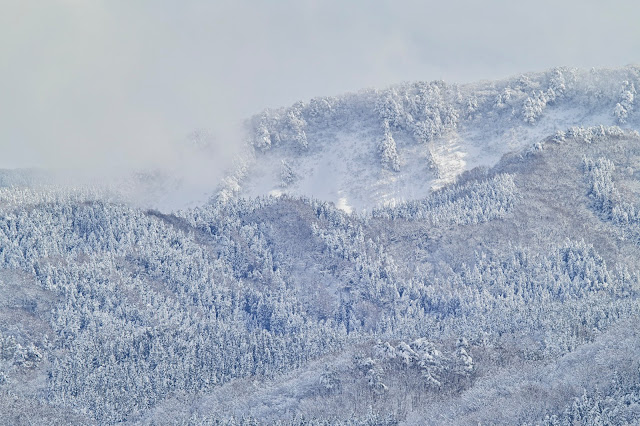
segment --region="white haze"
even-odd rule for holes
[[[635,18],[640,15],[640,4],[632,1],[541,1],[536,3],[505,1],[474,2],[470,0],[449,2],[297,0],[267,1],[185,1],[59,0],[39,1],[11,0],[3,2],[0,27],[0,168],[36,167],[82,170],[84,175],[108,176],[125,171],[159,169],[196,189],[176,192],[182,199],[203,191],[220,178],[243,142],[238,130],[242,119],[266,107],[284,105],[303,99],[407,80],[467,81],[494,78],[561,65],[578,66],[618,66],[637,61],[640,50],[640,31]],[[188,154],[180,147],[194,129],[208,129],[214,142],[209,154]]]

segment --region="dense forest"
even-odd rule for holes
[[[139,208],[104,187],[48,185],[45,172],[3,171],[0,175],[0,411],[6,424],[280,424],[357,425],[392,424],[625,424],[640,419],[640,302],[640,144],[634,100],[640,69],[629,68],[613,71],[560,70],[462,89],[439,82],[407,84],[386,90],[317,100],[257,116],[248,122],[253,163],[243,163],[204,206],[175,211]],[[403,171],[412,145],[435,149],[437,141],[482,122],[496,122],[480,131],[484,136],[499,128],[499,138],[516,126],[536,142],[494,149],[500,159],[488,166],[457,170],[451,180],[432,186],[445,163],[424,164],[425,178],[410,184],[429,188],[424,196],[396,199],[351,212],[312,193],[285,190],[303,177],[300,162],[324,133],[354,125],[368,126],[373,122],[380,126],[371,136],[371,169],[387,177]],[[262,162],[276,165],[282,193],[245,198],[242,188]],[[602,125],[555,128],[543,118],[549,107],[588,121],[602,117]],[[287,154],[266,159],[271,151]]]

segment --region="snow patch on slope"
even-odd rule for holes
[[[426,197],[430,192],[453,182],[464,172],[479,167],[492,167],[506,153],[519,151],[571,126],[621,125],[633,129],[638,129],[638,117],[624,92],[640,84],[640,68],[629,67],[618,70],[583,71],[561,68],[502,81],[459,86],[440,82],[407,84],[380,91],[366,91],[337,98],[317,98],[306,104],[300,102],[287,109],[269,110],[254,118],[251,125],[253,156],[242,165],[244,171],[235,182],[234,195],[246,197],[287,194],[314,198],[332,202],[345,211],[364,211]],[[628,112],[622,121],[615,113],[619,102],[626,102]]]

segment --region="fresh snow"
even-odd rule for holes
[[[621,125],[614,115],[614,107],[619,100],[626,81],[637,73],[637,68],[630,67],[620,70],[582,71],[562,68],[539,74],[532,74],[498,82],[459,86],[442,83],[415,83],[419,90],[408,84],[380,91],[368,91],[320,101],[342,108],[338,119],[333,116],[320,124],[303,122],[305,115],[310,104],[299,103],[286,110],[266,111],[264,115],[273,119],[264,132],[278,133],[302,135],[309,146],[304,149],[277,139],[266,149],[256,149],[250,161],[242,161],[242,178],[233,181],[239,185],[234,192],[241,197],[288,194],[294,196],[302,196],[331,202],[344,211],[369,211],[374,208],[423,198],[433,191],[453,182],[464,172],[479,167],[491,168],[506,154],[522,150],[572,126]],[[374,105],[390,93],[402,101],[427,91],[424,86],[436,93],[426,95],[426,124],[436,123],[441,128],[432,139],[419,140],[405,125],[390,130],[397,148],[399,171],[393,171],[381,166],[378,144],[382,138],[380,116],[376,116]],[[460,117],[454,125],[442,124],[429,108],[429,102],[436,102],[434,109],[442,115],[452,110]],[[536,110],[533,122],[528,122],[527,104],[541,97],[544,92],[546,104]],[[299,118],[294,131],[284,117],[288,112]],[[284,163],[293,173],[289,182],[282,181]],[[465,102],[479,104],[470,114],[465,109]],[[593,102],[594,97],[602,99],[594,106],[585,105],[585,100]],[[637,128],[633,120],[622,127]],[[498,106],[496,98],[505,99]],[[421,124],[420,120],[411,118],[412,122]]]

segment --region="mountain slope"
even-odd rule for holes
[[[633,422],[639,416],[640,384],[636,324],[640,317],[640,137],[636,130],[602,125],[554,129],[521,149],[512,149],[490,166],[457,173],[455,181],[410,200],[379,205],[364,174],[356,177],[367,211],[348,215],[349,198],[341,204],[300,196],[242,198],[228,192],[211,204],[171,213],[138,208],[100,190],[51,186],[7,173],[0,188],[0,414],[12,424],[270,424],[416,424]],[[306,141],[283,130],[274,146],[256,153],[255,168],[280,161],[283,154],[312,161],[311,129],[302,152],[290,144]],[[335,117],[338,132],[353,126],[368,127],[366,103],[361,104],[362,121],[348,119],[356,101]],[[581,99],[578,110],[591,119],[610,106],[602,95],[599,102]],[[523,118],[507,114],[479,134],[504,133]],[[599,90],[618,86],[617,78],[634,70],[600,72]],[[385,173],[402,173],[405,162],[371,156]],[[406,127],[388,121],[395,142],[410,134]],[[542,117],[537,125],[520,127],[525,132],[543,132]],[[626,126],[633,127],[633,107],[626,103]],[[248,166],[244,183],[250,184],[257,170]],[[425,110],[420,126],[425,126],[435,110]],[[425,144],[413,141],[406,148],[424,149]],[[410,183],[420,189],[427,180]]]
[[[311,293],[309,315],[320,303],[346,326],[353,340],[339,351],[325,353],[317,361],[275,378],[221,387],[191,403],[201,419],[216,418],[221,411],[238,418],[249,415],[265,421],[306,415],[294,421],[302,424],[313,418],[343,419],[353,413],[365,420],[373,403],[376,408],[371,424],[381,423],[389,415],[412,424],[463,424],[481,422],[517,423],[546,421],[554,425],[570,419],[594,419],[596,415],[611,422],[636,419],[638,411],[623,401],[638,401],[640,357],[633,355],[637,340],[631,325],[640,315],[638,269],[640,250],[636,225],[605,216],[594,189],[603,186],[592,178],[589,161],[616,164],[609,177],[600,173],[598,180],[615,182],[618,207],[629,201],[638,206],[637,164],[640,147],[639,135],[611,128],[602,130],[599,126],[561,140],[550,137],[529,151],[507,157],[486,173],[467,174],[457,190],[448,188],[421,202],[378,210],[363,220],[316,207],[315,232],[325,243],[326,258],[320,260],[304,238],[276,230],[279,215],[251,213],[265,223],[271,247],[296,247],[298,255],[281,264],[284,277],[298,259],[315,258],[324,268],[325,291],[318,294],[316,280],[306,280],[304,289]],[[472,198],[485,183],[506,174],[512,177],[516,200],[495,216],[488,200]],[[465,337],[464,349],[473,359],[472,374],[466,375],[458,363],[460,335]],[[282,199],[265,210],[305,211],[304,203]],[[448,211],[443,194],[451,194],[448,203],[459,206]],[[482,206],[486,216],[474,215],[474,205]],[[343,300],[331,308],[331,292]],[[332,287],[332,276],[348,286]],[[299,218],[286,217],[284,223],[298,224]],[[346,301],[350,314],[341,317]],[[506,404],[513,409],[495,411]],[[428,213],[436,210],[439,220]]]
[[[640,87],[640,68],[630,66],[619,70],[582,70],[561,68],[499,81],[461,85],[433,82],[406,83],[383,90],[369,90],[337,97],[316,98],[306,103],[299,102],[288,108],[267,110],[251,119],[249,129],[252,148],[234,175],[229,177],[221,193],[224,199],[235,192],[248,197],[284,193],[331,201],[344,210],[367,210],[384,205],[422,198],[432,190],[454,181],[461,173],[479,166],[491,167],[506,153],[523,149],[554,133],[574,126],[619,125],[624,128],[638,129],[638,115],[635,110],[636,87]]]

